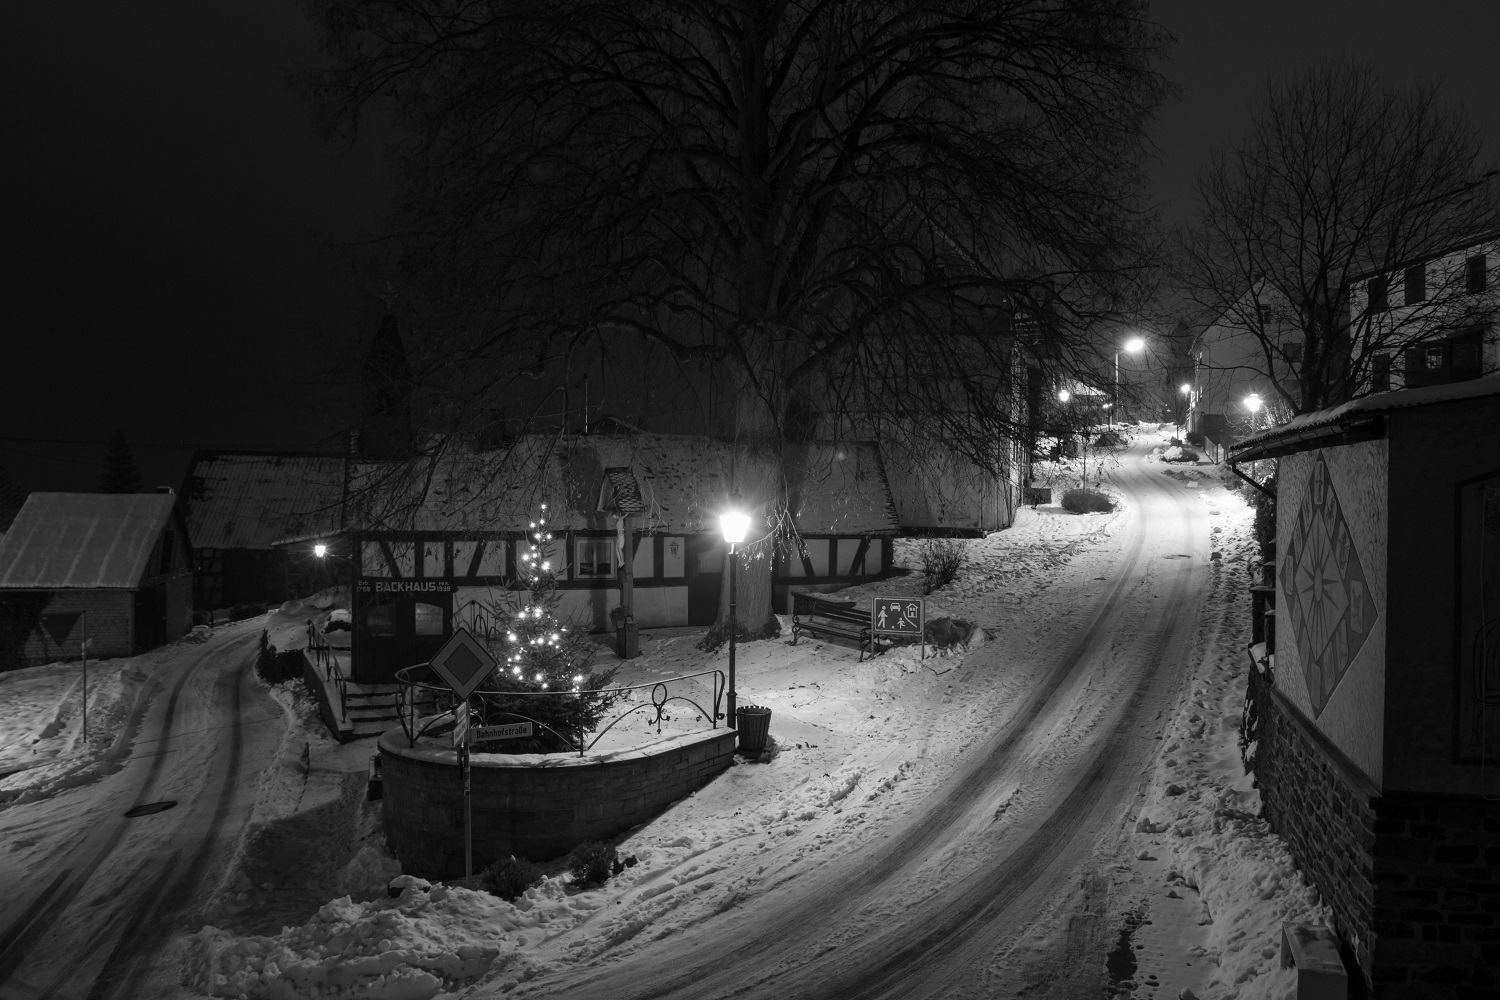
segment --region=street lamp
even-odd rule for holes
[[[315,557],[322,559],[328,555],[328,546],[323,543],[315,543],[313,550]]]
[[[1057,397],[1059,401],[1065,404],[1070,400],[1071,394],[1068,389],[1063,389],[1058,392]]]
[[[1262,399],[1258,394],[1252,393],[1245,398],[1244,404],[1251,414],[1251,431],[1254,432],[1258,412],[1262,406]]]
[[[1118,400],[1119,374],[1119,360],[1121,352],[1134,353],[1139,353],[1145,348],[1145,341],[1139,336],[1128,339],[1115,353],[1114,360],[1114,390],[1112,396],[1112,402],[1117,404]],[[1114,415],[1112,411],[1110,425],[1112,430],[1114,423]]]
[[[1184,402],[1180,405],[1179,410],[1180,417],[1178,421],[1179,436],[1181,436],[1186,419],[1187,411],[1191,404],[1191,397],[1192,385],[1185,383],[1179,387],[1181,395],[1184,397]]]
[[[744,539],[750,526],[750,517],[739,506],[740,499],[737,492],[731,498],[730,508],[720,515],[720,526],[723,537],[729,548],[730,565],[729,620],[729,656],[727,702],[728,724],[731,729],[737,728],[735,675],[736,655],[736,596],[737,574],[739,560],[737,547]]]

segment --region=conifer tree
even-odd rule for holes
[[[104,457],[104,464],[98,491],[102,493],[137,493],[143,491],[143,479],[136,465],[125,437],[122,431],[117,431],[108,444]]]
[[[597,647],[584,630],[563,621],[557,612],[562,599],[557,592],[557,568],[553,536],[547,525],[547,504],[542,504],[538,518],[530,523],[528,542],[519,554],[519,587],[491,609],[501,627],[489,646],[499,665],[484,689],[502,692],[555,693],[555,697],[484,695],[482,710],[488,723],[517,721],[507,716],[522,716],[552,728],[550,733],[539,724],[531,741],[505,740],[484,748],[493,752],[556,752],[578,749],[572,742],[595,728],[616,701],[615,695],[599,693],[612,679],[617,668],[591,672],[590,661]]]

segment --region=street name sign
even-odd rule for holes
[[[529,722],[473,727],[471,739],[476,742],[480,741],[529,737],[533,735],[533,725]]]
[[[460,627],[444,644],[432,658],[430,664],[433,669],[453,690],[460,699],[467,699],[496,666],[497,662],[477,639],[472,636],[466,628]]]
[[[922,636],[923,632],[923,600],[914,598],[898,598],[876,597],[872,619],[872,630],[877,633],[883,633]]]
[[[455,726],[452,732],[453,744],[457,749],[466,745],[465,735],[469,732],[471,719],[467,701],[455,707]]]

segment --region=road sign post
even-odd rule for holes
[[[921,645],[921,657],[925,659],[924,604],[921,598],[876,597],[872,617],[872,635],[886,634],[904,636],[917,636]]]
[[[468,702],[470,696],[497,666],[497,662],[484,646],[461,626],[432,657],[429,665],[453,690],[461,702],[455,709],[455,726],[453,735],[462,779],[464,810],[465,870],[467,878],[473,875],[471,800],[471,777],[468,745],[471,715]]]

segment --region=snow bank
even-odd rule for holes
[[[469,983],[491,968],[503,952],[513,958],[527,931],[540,923],[525,898],[517,906],[483,892],[439,886],[428,889],[422,880],[412,880],[397,897],[357,904],[344,896],[323,906],[312,920],[277,936],[239,938],[208,925],[188,939],[185,950],[187,985],[213,996],[244,996],[274,1000],[315,1000],[327,997],[364,997],[373,1000],[423,1000]]]
[[[1279,940],[1283,921],[1328,924],[1331,914],[1297,870],[1284,841],[1260,817],[1260,794],[1241,763],[1238,740],[1249,661],[1241,644],[1248,640],[1248,582],[1256,561],[1250,507],[1225,490],[1212,494],[1222,512],[1216,543],[1225,556],[1214,568],[1214,587],[1204,609],[1204,621],[1211,624],[1202,661],[1180,710],[1163,733],[1163,749],[1134,829],[1138,860],[1158,862],[1151,870],[1162,879],[1157,890],[1202,901],[1197,923],[1206,927],[1205,956],[1216,964],[1206,979],[1206,1000],[1282,998],[1295,986],[1295,971],[1279,969]]]

